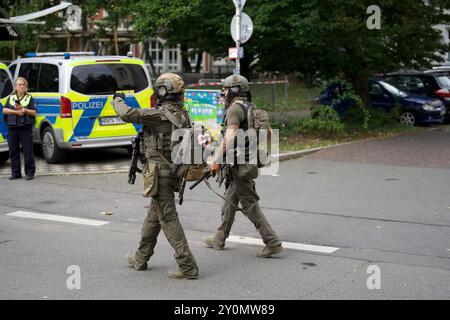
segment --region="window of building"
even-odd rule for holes
[[[164,64],[163,57],[163,47],[161,43],[157,40],[156,39],[150,41],[149,51],[153,61],[153,63],[156,69],[160,72],[162,69]]]
[[[168,67],[170,71],[177,71],[178,69],[178,49],[176,48],[171,48],[169,49],[168,50],[169,60]]]

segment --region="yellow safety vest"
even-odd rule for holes
[[[20,100],[20,103],[22,107],[27,108],[31,100],[31,95],[26,94],[21,100],[16,96],[18,95],[12,94],[9,99],[10,99],[9,102],[11,106],[14,106],[16,100]]]
[[[22,117],[19,117],[15,115],[7,115],[6,118],[6,124],[10,127],[14,127],[26,125],[34,125],[36,121],[35,117],[26,115]],[[13,94],[9,97],[9,103],[12,109],[13,107],[14,109],[15,102],[16,100],[20,100],[20,103],[23,108],[28,108],[30,104],[31,100],[31,95],[26,95],[21,99],[18,99],[17,95]]]

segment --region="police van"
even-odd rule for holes
[[[14,80],[23,76],[28,82],[28,91],[34,98],[38,112],[34,132],[34,142],[41,144],[43,155],[48,163],[58,163],[64,160],[67,151],[78,149],[113,147],[130,147],[132,138],[140,129],[140,125],[124,122],[117,116],[110,103],[114,92],[118,91],[126,93],[125,101],[131,108],[150,108],[153,91],[150,76],[142,60],[136,58],[123,56],[97,56],[89,52],[67,53],[28,53],[26,58],[21,58],[12,62],[9,67]]]
[[[4,123],[4,118],[2,110],[7,100],[7,97],[13,92],[12,78],[7,66],[0,62],[0,164],[1,164],[8,160],[9,156],[8,146],[7,139],[7,127],[5,121]]]

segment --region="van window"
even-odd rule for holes
[[[10,78],[5,70],[0,70],[0,98],[3,98],[9,95],[13,91],[13,87]]]
[[[41,67],[39,75],[38,92],[59,92],[59,71],[57,66],[52,64],[42,64]]]
[[[71,89],[82,94],[112,94],[116,91],[123,90],[132,90],[135,92],[139,92],[147,88],[149,84],[144,70],[141,65],[131,64],[95,64],[91,65],[83,65],[75,67],[73,69],[71,77]]]
[[[17,64],[12,64],[14,65],[11,65],[8,67],[12,77],[14,78],[15,74],[15,72]]]
[[[24,77],[28,82],[28,91],[31,92],[37,92],[38,77],[40,64],[36,63],[22,63],[20,66],[19,73],[19,77]]]

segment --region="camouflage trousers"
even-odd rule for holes
[[[158,177],[158,190],[157,195],[152,198],[148,212],[142,227],[142,231],[140,243],[135,255],[136,262],[141,265],[147,262],[154,253],[154,250],[160,230],[162,229],[168,241],[175,251],[175,260],[179,266],[179,270],[184,274],[190,276],[198,275],[198,267],[194,257],[190,250],[183,228],[179,220],[175,204],[174,192],[175,188],[175,179],[165,177]]]
[[[266,246],[271,247],[276,247],[282,244],[279,238],[270,225],[260,208],[258,202],[260,198],[255,190],[255,183],[253,179],[257,177],[258,173],[257,167],[252,165],[238,165],[230,169],[232,178],[224,196],[227,201],[224,200],[221,211],[222,223],[217,230],[214,237],[215,242],[221,246],[225,246],[225,241],[228,237],[235,219],[236,210],[239,203],[241,204],[244,214],[253,224],[260,234],[262,239]]]

